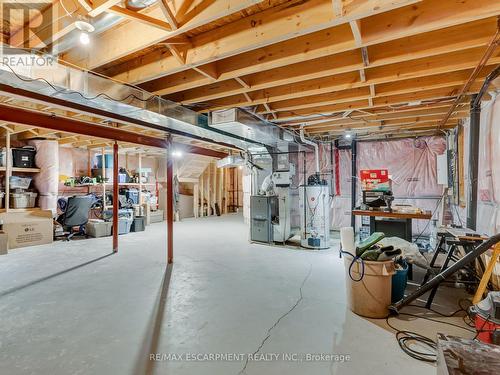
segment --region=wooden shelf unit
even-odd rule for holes
[[[12,167],[11,170],[11,172],[30,173],[38,173],[40,172],[40,168],[26,168],[16,167]],[[5,172],[7,168],[4,166],[0,166],[0,172]]]
[[[6,131],[5,138],[6,139],[5,146],[5,166],[0,166],[0,172],[5,173],[4,194],[5,192],[4,201],[4,208],[0,210],[0,212],[10,213],[19,212],[27,212],[36,211],[40,210],[40,207],[26,208],[19,208],[15,209],[10,207],[10,177],[15,173],[25,173],[34,174],[40,172],[40,168],[29,168],[13,167],[11,159],[12,157],[11,153],[10,138],[10,133]]]
[[[137,187],[139,191],[139,195],[138,199],[140,203],[142,200],[142,187],[152,186],[156,187],[158,182],[150,183],[145,183],[139,182],[141,183],[118,183],[118,186],[126,186]],[[105,204],[106,200],[106,187],[112,187],[114,183],[107,182],[105,183],[101,183],[104,206],[104,209],[108,209],[113,207]],[[106,178],[106,167],[105,169],[106,164],[104,155],[106,154],[106,149],[102,147],[101,155],[103,155],[102,160],[101,172],[103,178]],[[142,167],[142,152],[137,152],[138,160],[138,170],[141,171]],[[111,152],[107,152],[108,154]]]

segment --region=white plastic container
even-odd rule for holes
[[[92,237],[98,238],[101,237],[111,236],[112,230],[112,222],[109,222],[97,220],[89,220],[89,221],[86,225],[86,234]]]
[[[11,189],[28,189],[32,180],[33,179],[29,177],[11,176],[9,179],[9,184]]]
[[[129,217],[119,217],[118,224],[118,233],[119,235],[123,234],[127,234],[129,233],[133,222],[133,218]]]
[[[151,212],[150,215],[150,223],[153,223],[160,222],[164,221],[164,214],[163,210],[156,210],[158,211]]]
[[[33,192],[24,192],[22,193],[10,193],[10,202],[11,208],[17,209],[24,208],[31,208],[35,207],[36,198],[38,194]]]

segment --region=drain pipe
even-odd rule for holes
[[[467,227],[476,231],[477,217],[477,205],[478,183],[479,150],[480,128],[481,102],[482,97],[486,93],[491,82],[499,76],[500,76],[500,64],[487,76],[478,94],[472,96],[470,107],[470,125],[469,148],[469,164],[470,168],[469,175],[469,179],[470,187],[468,197],[467,214],[466,223]]]
[[[319,149],[318,144],[305,138],[304,133],[303,124],[300,129],[300,139],[302,143],[310,145],[314,147],[315,151],[315,171],[318,176],[319,176],[320,172],[319,157]]]
[[[471,103],[470,114],[469,149],[469,183],[470,185],[468,197],[467,214],[466,223],[466,227],[474,230],[476,229],[477,209],[478,178],[478,170],[480,127],[480,120],[481,108],[480,101],[476,104],[477,95],[473,95]]]
[[[357,145],[357,141],[353,138],[351,145],[351,157],[352,161],[351,172],[351,226],[356,233],[356,218],[352,211],[354,211],[356,207],[357,199]]]

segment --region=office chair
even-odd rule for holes
[[[86,235],[85,230],[85,226],[89,219],[89,212],[95,201],[95,197],[91,195],[87,195],[85,196],[74,196],[68,198],[66,208],[63,214],[62,214],[57,218],[57,222],[61,224],[66,232],[67,229],[69,233],[66,238],[68,242],[74,235]],[[76,227],[80,228],[77,231],[72,230]]]

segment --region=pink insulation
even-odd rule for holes
[[[35,160],[35,162],[38,168],[40,168],[40,173],[37,173],[34,178],[34,184],[39,194],[39,205],[42,209],[51,210],[55,215],[57,207],[58,184],[59,172],[59,146],[57,141],[53,140],[33,140],[28,143],[37,149]]]
[[[442,194],[442,187],[437,184],[436,156],[444,153],[446,149],[446,140],[442,137],[425,137],[416,139],[405,139],[389,141],[369,142],[360,142],[358,145],[358,169],[388,169],[390,175],[392,179],[392,186],[393,192],[396,197],[440,197]]]
[[[494,96],[493,99],[487,102],[483,102],[481,113],[480,129],[478,183],[478,199],[477,230],[482,233],[492,235],[500,232],[500,204],[499,206],[500,193],[500,98]]]
[[[61,163],[59,163],[59,175],[62,175],[70,177],[74,175],[73,154],[73,149],[68,147],[60,147],[59,150],[59,156]]]
[[[437,184],[436,169],[436,156],[443,153],[446,148],[445,137],[421,137],[416,140],[412,138],[386,141],[359,142],[357,149],[358,172],[362,169],[388,169],[393,181],[393,192],[396,198],[395,203],[410,204],[425,210],[434,211],[442,191],[442,187]],[[343,226],[349,226],[351,218],[351,150],[339,150],[340,196],[335,196],[333,200],[332,229],[338,229]],[[413,220],[413,234],[418,234],[423,231],[428,232],[427,221]],[[361,202],[361,191],[358,183],[358,206]]]

